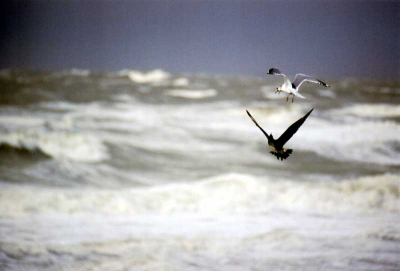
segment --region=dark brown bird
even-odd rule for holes
[[[247,110],[246,111],[249,116],[251,119],[255,124],[264,134],[267,137],[269,146],[272,150],[270,153],[276,156],[278,160],[280,159],[282,160],[288,158],[293,151],[292,149],[286,149],[282,147],[286,144],[286,143],[297,131],[314,109],[314,108],[311,110],[304,116],[291,125],[278,139],[274,139],[272,134],[268,135]]]

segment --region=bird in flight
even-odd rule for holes
[[[282,147],[286,144],[286,143],[297,131],[314,109],[313,107],[305,116],[304,116],[291,125],[278,139],[274,139],[272,133],[269,136],[246,109],[246,111],[249,116],[251,119],[255,124],[263,133],[267,138],[268,140],[268,144],[272,150],[270,153],[276,156],[279,161],[280,158],[282,162],[284,158],[285,159],[288,158],[293,151],[292,149],[286,149]]]
[[[277,69],[276,68],[273,68],[269,69],[268,74],[273,75],[282,75],[284,78],[284,82],[281,86],[276,89],[275,93],[285,92],[289,94],[287,97],[286,101],[288,101],[290,95],[293,95],[292,99],[292,103],[294,101],[294,97],[305,98],[305,97],[298,93],[298,90],[302,83],[305,82],[317,83],[326,87],[330,87],[327,84],[317,79],[311,77],[307,75],[298,73],[295,77],[294,81],[292,83],[287,77],[287,76]]]

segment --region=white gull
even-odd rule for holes
[[[284,78],[284,82],[281,86],[276,89],[275,93],[279,92],[277,93],[284,92],[289,94],[287,97],[286,101],[288,101],[289,96],[293,95],[292,99],[292,103],[294,101],[294,97],[305,98],[305,97],[300,94],[299,94],[298,90],[302,83],[308,81],[306,82],[316,83],[322,85],[326,87],[330,87],[327,84],[317,79],[311,77],[307,75],[298,73],[295,77],[294,81],[292,82],[288,79],[286,75],[284,74],[279,70],[275,68],[271,68],[268,73],[268,74],[273,75],[282,75]]]

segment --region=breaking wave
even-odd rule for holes
[[[260,214],[274,210],[314,213],[357,212],[366,212],[383,210],[391,212],[400,212],[400,176],[388,174],[369,177],[364,177],[352,180],[316,182],[300,182],[285,180],[260,179],[249,175],[237,174],[227,174],[218,176],[195,183],[187,184],[173,184],[162,186],[124,190],[48,189],[30,188],[23,191],[9,187],[0,192],[0,213],[10,216],[25,213],[91,213],[128,214],[132,215],[139,214],[160,213],[164,214],[181,213],[224,214],[240,213]],[[10,202],[12,197],[13,201],[12,206],[4,203]]]
[[[340,161],[352,161],[385,165],[400,165],[400,141],[398,135],[400,132],[400,126],[393,122],[389,121],[374,121],[364,120],[362,121],[354,120],[347,122],[334,123],[319,119],[310,119],[304,129],[302,133],[296,134],[298,140],[296,144],[300,149],[310,150],[324,157]]]
[[[108,156],[106,148],[99,139],[89,135],[81,134],[65,131],[53,131],[45,128],[33,129],[29,129],[12,132],[0,135],[0,145],[3,145],[17,149],[33,152],[39,151],[47,156],[58,159],[66,159],[83,162],[98,162],[107,158]]]

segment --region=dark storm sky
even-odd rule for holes
[[[400,78],[400,1],[257,1],[105,1],[2,1],[1,5],[0,68],[30,68],[44,70],[59,70],[73,68],[89,69],[99,71],[113,71],[124,69],[148,70],[158,68],[175,73],[192,73],[264,75],[269,67],[277,67],[288,74],[301,72],[324,77],[383,77]]]

